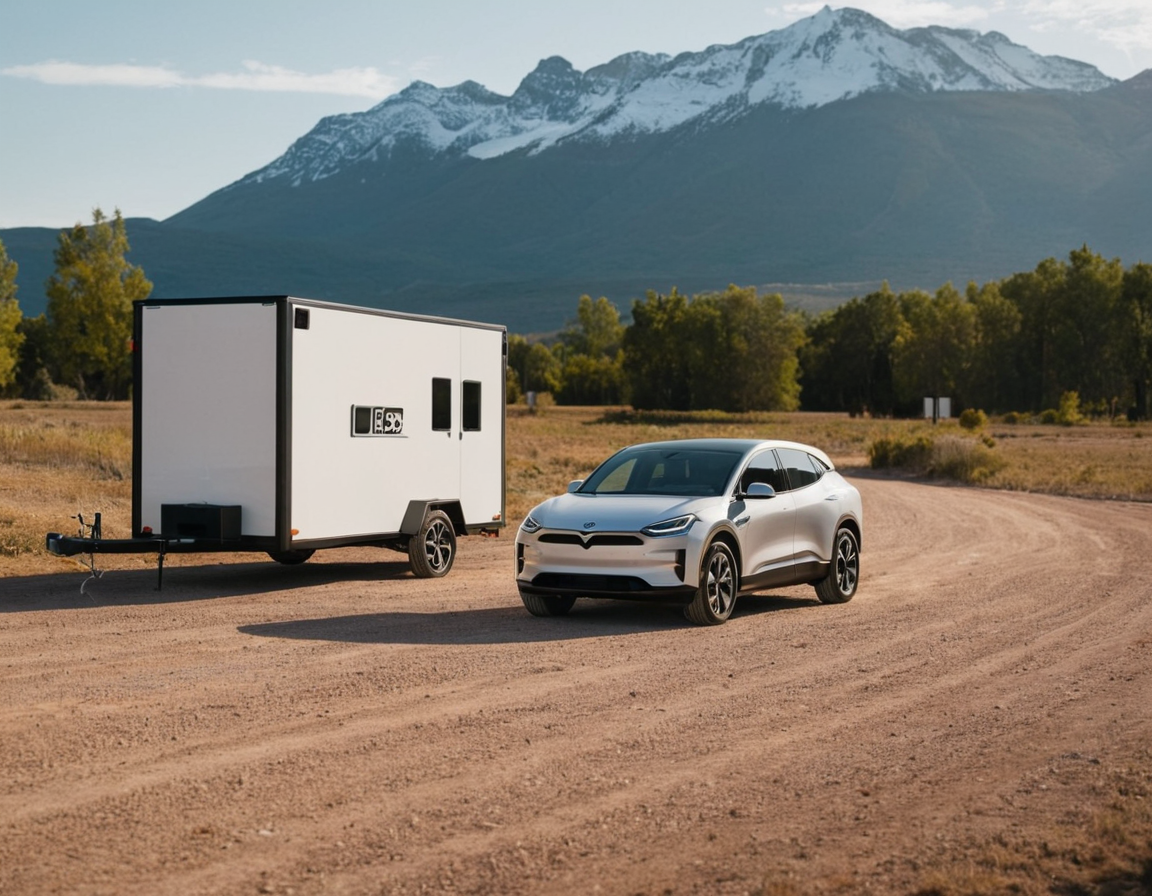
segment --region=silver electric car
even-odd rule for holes
[[[516,583],[527,610],[537,616],[565,615],[578,597],[673,601],[682,603],[688,620],[703,625],[723,623],[731,614],[738,594],[809,582],[823,603],[843,603],[853,598],[859,581],[862,510],[859,492],[840,475],[824,451],[798,443],[771,440],[701,439],[640,444],[623,449],[604,461],[587,479],[571,482],[566,493],[541,503],[524,519],[516,538]]]

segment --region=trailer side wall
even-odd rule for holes
[[[291,392],[291,526],[299,543],[399,532],[410,500],[460,500],[468,525],[484,523],[503,512],[503,331],[312,306],[307,329],[292,329]],[[353,416],[355,407],[390,416],[387,431],[355,434]],[[443,419],[433,420],[434,380],[448,397]],[[464,420],[466,387],[471,401],[479,400],[479,419]]]

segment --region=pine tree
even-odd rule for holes
[[[51,351],[58,380],[77,388],[82,398],[120,399],[128,397],[131,378],[130,345],[132,330],[132,301],[146,299],[153,289],[140,267],[132,265],[125,258],[129,248],[124,221],[118,209],[110,221],[98,207],[93,213],[93,224],[87,227],[78,223],[71,231],[61,232],[55,255],[55,272],[46,284]]]

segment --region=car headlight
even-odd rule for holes
[[[696,519],[695,514],[686,514],[678,517],[657,522],[645,527],[640,530],[643,534],[656,537],[684,534]]]
[[[528,515],[522,522],[521,527],[522,531],[530,534],[536,532],[541,528],[541,524],[532,517]]]

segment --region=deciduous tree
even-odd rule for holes
[[[72,230],[61,233],[55,255],[55,271],[46,284],[51,351],[58,379],[75,387],[83,398],[115,399],[128,397],[131,378],[130,343],[132,331],[132,301],[147,298],[153,288],[141,269],[125,260],[129,247],[124,221],[118,209],[110,221],[98,207],[93,213],[93,223],[88,226],[77,224]]]

